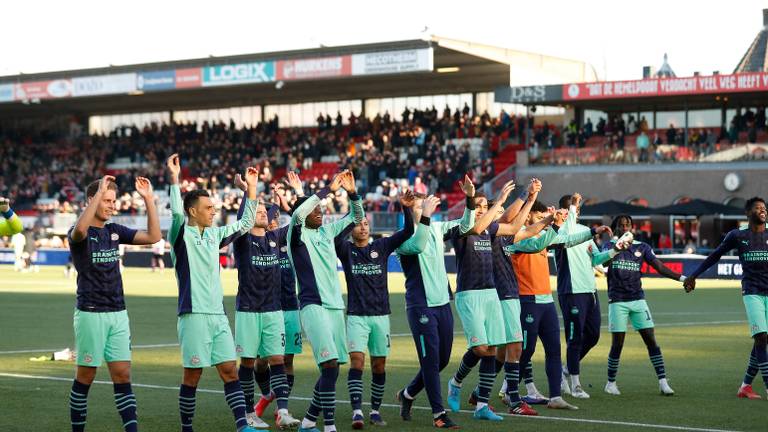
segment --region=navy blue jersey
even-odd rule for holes
[[[445,236],[445,240],[450,239],[455,251],[457,270],[457,292],[494,288],[493,259],[491,241],[492,236],[495,236],[498,229],[498,224],[492,224],[482,233],[478,235],[462,235],[459,227],[452,228]]]
[[[628,249],[620,252],[610,261],[606,264],[608,268],[607,278],[608,284],[608,293],[609,303],[618,302],[624,302],[644,299],[644,293],[641,280],[642,276],[641,269],[644,261],[649,264],[657,259],[650,245],[642,242],[635,241],[630,245]],[[603,250],[609,250],[613,248],[615,244],[612,240],[604,244]]]
[[[235,263],[238,270],[238,290],[236,298],[236,310],[244,312],[271,312],[281,310],[281,288],[282,270],[279,258],[281,245],[285,245],[285,240],[288,227],[273,231],[266,232],[264,236],[258,236],[248,233],[237,238],[233,243]],[[242,217],[243,211],[246,206],[247,197],[244,197],[238,212],[238,220]],[[271,206],[268,210],[268,219],[270,214],[277,207]]]
[[[250,233],[241,236],[233,242],[235,262],[238,272],[238,291],[236,299],[236,310],[246,312],[269,312],[281,310],[281,286],[282,270],[279,259],[280,251],[280,244],[285,242],[285,238],[288,227],[274,231],[266,232],[264,236],[256,236]]]
[[[363,247],[359,247],[345,239],[355,226],[348,226],[335,240],[337,254],[343,266],[348,294],[348,315],[366,316],[387,315],[391,314],[389,300],[387,276],[388,258],[403,243],[413,235],[414,231],[413,215],[410,208],[404,208],[404,229],[395,232],[392,236],[378,239]]]
[[[294,272],[289,259],[287,249],[287,244],[281,244],[279,258],[281,270],[281,284],[280,297],[281,309],[284,311],[292,311],[300,309],[296,292],[295,277]]]
[[[513,267],[511,256],[514,252],[508,247],[514,243],[514,236],[500,236],[492,235],[491,242],[493,262],[493,277],[498,296],[500,300],[519,299],[519,288]],[[498,228],[492,228],[494,224],[499,225],[495,222],[488,228],[495,232]]]
[[[768,295],[768,231],[754,232],[747,228],[742,229],[735,229],[729,232],[723,241],[713,253],[691,274],[693,278],[697,277],[721,258],[724,254],[732,249],[736,250],[743,270],[742,285],[742,295]]]
[[[79,242],[72,241],[73,226],[68,233],[70,251],[74,266],[77,271],[77,309],[89,312],[110,312],[121,311],[125,309],[123,286],[119,263],[119,244],[132,244],[137,231],[116,223],[107,223],[103,228],[89,227],[87,237]]]

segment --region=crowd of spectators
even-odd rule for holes
[[[119,212],[123,214],[142,213],[143,203],[136,193],[131,193],[135,176],[147,176],[158,191],[167,187],[164,164],[167,155],[177,152],[182,157],[183,175],[189,187],[198,187],[215,191],[221,207],[226,210],[234,209],[231,187],[234,175],[248,166],[260,166],[262,181],[267,184],[279,181],[278,175],[290,170],[300,172],[311,169],[314,163],[324,160],[338,163],[339,168],[353,171],[369,208],[386,209],[392,204],[396,188],[407,184],[421,192],[441,194],[452,192],[458,179],[468,172],[478,184],[495,176],[491,159],[501,137],[515,133],[517,122],[505,113],[493,119],[488,113],[472,116],[467,105],[462,110],[406,109],[397,122],[388,112],[371,118],[351,114],[345,123],[338,112],[334,122],[329,115],[319,116],[316,128],[280,128],[278,117],[252,127],[237,127],[234,122],[153,124],[142,126],[124,126],[105,134],[70,136],[47,131],[18,129],[0,130],[0,196],[9,196],[20,210],[33,208],[42,212],[77,212],[85,186],[105,173],[115,174],[120,191]],[[305,178],[307,194],[327,183],[329,178]],[[468,141],[456,138],[475,138],[480,140],[479,150],[473,152]]]
[[[535,162],[563,164],[594,163],[651,163],[685,161],[692,161],[709,155],[727,146],[742,142],[757,143],[758,133],[766,130],[765,107],[754,110],[748,109],[744,111],[738,110],[726,128],[689,128],[686,135],[686,129],[670,124],[667,129],[650,129],[648,121],[643,115],[638,118],[633,115],[610,115],[606,118],[600,117],[595,125],[589,117],[580,127],[574,119],[562,129],[551,126],[546,122],[533,128],[529,141],[530,158]]]

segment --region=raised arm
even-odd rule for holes
[[[384,239],[386,253],[389,254],[399,247],[407,240],[412,237],[415,231],[412,208],[415,202],[415,198],[410,190],[406,190],[399,198],[404,216],[404,228],[396,232],[391,236]]]
[[[248,232],[253,226],[255,222],[255,218],[256,208],[258,204],[257,199],[258,176],[259,172],[257,168],[252,167],[248,167],[246,171],[247,192],[248,200],[244,199],[240,206],[244,208],[241,216],[236,222],[215,229],[220,248],[230,243],[242,235]]]
[[[180,168],[179,154],[172,154],[167,160],[167,165],[169,173],[170,188],[169,192],[170,198],[170,206],[172,217],[171,226],[168,232],[168,239],[173,247],[180,233],[180,231],[185,221],[185,217],[179,184]]]
[[[423,252],[427,245],[431,230],[430,225],[431,221],[430,218],[440,203],[440,199],[434,196],[429,196],[423,200],[421,216],[417,227],[413,236],[406,240],[396,251],[399,255],[415,255]]]
[[[602,251],[598,251],[599,249],[595,242],[593,240],[589,250],[591,257],[592,266],[594,267],[604,264],[612,259],[622,251],[628,248],[629,244],[621,242],[617,242],[611,249]]]
[[[538,193],[541,189],[541,181],[535,178],[532,178],[528,186],[518,197],[505,211],[499,219],[499,224],[506,224],[513,223],[516,217],[524,206],[527,201],[531,201],[531,206],[536,199],[530,197],[533,195],[534,185],[537,185]],[[524,223],[526,218],[522,218]]]
[[[524,204],[520,201],[522,205],[518,210],[510,223],[503,223],[499,220],[499,228],[496,235],[503,236],[513,236],[518,234],[525,223],[532,207],[541,189],[541,182],[535,179],[534,178],[525,194],[528,197]],[[539,229],[534,235],[541,231]],[[518,199],[513,205],[517,204]]]
[[[549,227],[538,237],[528,237],[519,241],[515,237],[515,243],[510,246],[516,251],[527,253],[537,253],[547,248],[552,242],[558,234],[555,230]],[[522,234],[530,229],[527,229],[520,233]]]
[[[136,177],[135,182],[136,190],[143,199],[145,203],[147,214],[147,231],[138,231],[134,237],[132,244],[139,245],[144,245],[157,243],[162,237],[159,221],[158,213],[156,207],[152,186],[148,178],[141,177]]]
[[[475,201],[474,203],[475,187],[467,175],[465,175],[464,180],[460,182],[460,186],[465,195],[466,200],[465,209],[462,218],[458,220],[454,220],[440,223],[439,227],[441,231],[441,235],[445,238],[446,234],[452,229],[457,226],[459,226],[459,233],[462,235],[469,233],[475,225]]]
[[[291,226],[303,226],[306,219],[319,204],[321,200],[328,196],[330,193],[335,192],[341,187],[342,178],[341,177],[343,173],[337,173],[334,177],[329,185],[319,190],[313,195],[309,197],[300,205],[295,209],[291,217]]]
[[[559,244],[566,248],[572,247],[588,241],[594,238],[595,235],[601,234],[604,232],[612,233],[608,226],[602,226],[573,233],[571,229],[576,226],[575,220],[577,216],[575,211],[568,211],[568,215],[559,230],[556,239],[551,243],[554,245]]]
[[[491,223],[496,219],[496,216],[503,207],[507,200],[510,193],[514,190],[515,186],[514,181],[510,181],[503,186],[496,199],[493,206],[490,207],[483,216],[478,219],[476,219],[475,224],[468,234],[479,234],[486,230]]]
[[[110,186],[115,180],[114,176],[106,175],[99,181],[99,187],[95,195],[91,197],[87,205],[76,222],[75,226],[71,233],[71,242],[79,242],[83,240],[87,237],[88,228],[92,225],[99,203]]]
[[[344,230],[350,224],[356,224],[361,222],[365,215],[361,197],[356,192],[355,181],[351,172],[348,170],[340,174],[341,179],[340,186],[346,190],[351,204],[350,206],[351,210],[346,216],[339,220],[320,227],[328,232],[334,237]]]
[[[0,236],[8,236],[13,235],[22,231],[23,227],[21,220],[13,211],[10,207],[10,201],[6,198],[0,197],[0,212],[5,220],[0,221]]]

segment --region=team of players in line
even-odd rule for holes
[[[405,227],[391,236],[370,242],[370,232],[351,172],[337,173],[328,187],[289,206],[281,201],[269,207],[256,201],[258,171],[250,167],[235,183],[246,193],[235,223],[213,228],[215,209],[205,190],[191,191],[182,199],[179,184],[181,165],[178,154],[168,158],[172,220],[168,235],[178,286],[178,330],[184,373],[178,397],[182,432],[192,431],[197,385],[205,367],[216,366],[239,432],[269,427],[261,418],[270,402],[276,401],[275,425],[315,432],[321,415],[325,432],[335,431],[336,385],[340,364],[350,362],[347,382],[353,410],[352,428],[363,429],[365,421],[362,408],[364,353],[368,349],[372,371],[370,424],[387,425],[379,411],[384,396],[386,359],[390,350],[389,297],[387,283],[387,262],[395,251],[406,276],[406,308],[420,367],[410,384],[397,392],[402,420],[410,421],[413,399],[423,390],[427,393],[435,428],[458,428],[444,410],[439,373],[448,365],[453,342],[452,294],[444,264],[445,241],[453,243],[458,271],[455,303],[468,345],[460,365],[448,383],[447,403],[453,412],[459,409],[463,379],[479,364],[479,384],[469,395],[476,419],[502,421],[488,404],[495,377],[504,370],[503,400],[513,415],[537,415],[530,405],[542,403],[553,409],[578,409],[561,397],[589,398],[579,381],[579,364],[599,339],[601,317],[593,266],[608,266],[609,331],[612,335],[605,392],[619,396],[616,378],[623,343],[629,321],[644,340],[663,395],[674,394],[666,379],[664,361],[653,332],[653,323],[641,284],[641,268],[645,262],[662,275],[682,282],[689,293],[695,288],[695,278],[735,247],[744,267],[743,294],[755,346],[739,396],[756,398],[750,384],[758,369],[768,381],[767,337],[768,327],[768,236],[765,232],[766,211],[764,201],[755,197],[747,203],[748,227],[730,232],[721,246],[687,279],[664,266],[646,243],[633,241],[631,216],[617,216],[610,227],[589,228],[577,223],[581,197],[577,194],[562,197],[559,209],[545,207],[536,199],[543,185],[535,178],[505,210],[504,206],[515,185],[505,184],[492,206],[466,177],[461,184],[467,206],[461,219],[450,221],[430,220],[440,200],[405,192],[400,196]],[[147,204],[147,231],[137,231],[107,221],[113,213],[116,194],[114,179],[107,175],[87,188],[88,205],[68,235],[73,258],[78,273],[77,306],[74,317],[78,368],[69,397],[72,431],[85,430],[87,395],[97,368],[106,362],[114,384],[115,401],[126,431],[137,431],[136,400],[130,385],[130,335],[117,253],[119,243],[152,244],[161,238],[151,185],[145,178],[136,179],[136,188]],[[294,383],[293,356],[302,352],[302,328],[309,340],[320,371],[310,404],[301,422],[288,412],[288,399]],[[234,338],[225,314],[218,261],[218,250],[233,242],[238,273]],[[351,205],[349,215],[325,224],[318,204],[330,193],[346,189]],[[557,291],[566,331],[566,368],[561,362],[559,321],[549,281],[548,250],[554,250],[557,268]],[[531,360],[538,337],[544,346],[549,398],[543,397],[533,383]],[[346,316],[337,269],[337,259],[342,262],[348,293]],[[291,213],[290,224],[279,229],[277,221],[280,209]],[[289,185],[300,195],[303,189],[297,174],[289,173]],[[593,237],[604,234],[614,237],[600,251]],[[519,382],[525,382],[527,396],[520,397]],[[257,384],[262,396],[255,402]]]

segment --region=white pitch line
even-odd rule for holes
[[[0,351],[0,354],[13,354],[36,353],[55,352],[65,349],[63,348],[56,348],[54,349],[34,349],[22,350],[4,351]],[[177,343],[165,343],[163,344],[134,345],[130,348],[135,349],[165,348],[168,347],[176,347],[180,345]]]
[[[707,325],[743,324],[747,322],[743,320],[728,320],[726,321],[685,322],[677,323],[660,323],[655,325],[655,327],[685,327]],[[40,353],[55,352],[64,348],[51,348],[49,349],[36,349],[20,350],[0,351],[0,355],[22,354],[33,353]],[[178,347],[179,343],[165,343],[163,344],[156,344],[134,345],[131,347],[134,349],[144,349],[159,348]],[[392,337],[412,337],[412,333],[396,333],[389,335]],[[464,333],[456,331],[454,335],[461,335]],[[608,326],[602,326],[601,329],[606,330]],[[562,326],[560,330],[564,330]]]
[[[653,424],[606,420],[575,418],[544,416],[519,416],[502,413],[496,413],[504,417],[520,417],[532,420],[540,420],[561,421],[579,423],[600,424],[644,428],[687,431],[702,432],[738,432],[734,430],[703,428],[657,424]],[[24,379],[31,379],[66,382],[71,382],[73,378],[7,373],[0,373],[0,377]],[[132,383],[132,387],[139,388],[158,389],[178,391],[178,386],[165,386],[148,384]],[[224,392],[220,390],[204,389],[198,388],[197,391],[203,393],[223,394]],[[290,399],[304,401],[310,401],[312,398],[291,396]],[[94,384],[112,385],[111,381],[94,380]],[[399,408],[399,405],[395,404],[383,403],[381,406],[391,408]],[[431,411],[431,407],[413,406],[414,409]],[[466,410],[460,410],[461,413],[472,414],[474,411]],[[351,402],[344,400],[338,400],[335,402],[346,404]],[[365,406],[371,404],[364,402]]]

